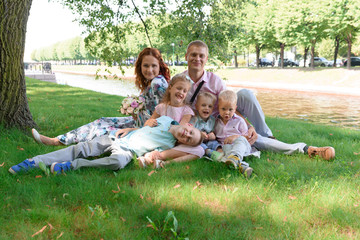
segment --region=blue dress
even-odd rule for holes
[[[57,136],[61,143],[65,145],[75,144],[79,142],[83,142],[88,141],[98,136],[109,134],[110,132],[125,128],[142,127],[145,121],[150,118],[155,109],[155,107],[161,100],[168,86],[166,79],[161,75],[159,75],[152,80],[150,84],[141,95],[145,100],[145,111],[140,112],[137,117],[141,121],[137,121],[138,125],[137,125],[132,117],[103,117],[96,120],[92,122],[70,131],[64,134]]]

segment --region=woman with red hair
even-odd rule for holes
[[[140,53],[135,64],[135,85],[140,90],[140,94],[145,100],[145,111],[141,111],[137,118],[141,119],[140,126],[151,116],[156,106],[161,100],[168,86],[168,83],[170,79],[170,71],[163,59],[159,50],[155,48],[145,48]],[[108,134],[112,131],[125,128],[130,128],[135,127],[135,120],[131,117],[103,117],[92,122],[59,136],[52,138],[39,134],[36,129],[32,129],[32,133],[35,140],[39,143],[47,145],[68,145],[88,141],[97,136]]]

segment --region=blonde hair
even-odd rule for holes
[[[207,92],[201,92],[198,94],[197,101],[198,102],[199,98],[202,98],[200,97],[210,99],[213,105],[216,103],[217,98],[214,94]]]
[[[204,42],[200,40],[196,40],[194,41],[193,41],[188,44],[186,53],[188,53],[190,47],[194,45],[194,46],[206,48],[207,55],[209,54],[209,50],[207,44]]]
[[[181,73],[180,74],[176,74],[176,75],[172,77],[171,82],[170,80],[169,85],[165,92],[161,102],[167,104],[171,103],[170,102],[170,91],[171,87],[173,87],[177,82],[182,81],[188,84],[190,90],[191,82],[191,81],[185,74]]]
[[[233,103],[237,104],[237,96],[235,92],[231,90],[223,90],[218,96],[218,98],[219,102],[220,100]]]

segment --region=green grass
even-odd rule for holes
[[[152,169],[139,169],[132,163],[124,169],[115,173],[101,169],[82,169],[68,173],[66,176],[46,176],[38,169],[25,174],[13,176],[8,173],[8,168],[32,156],[49,152],[60,148],[58,147],[36,145],[29,132],[25,133],[15,129],[6,129],[0,125],[1,136],[0,143],[0,189],[0,239],[28,239],[45,226],[47,226],[42,232],[36,235],[34,239],[82,239],[175,239],[175,235],[171,232],[170,228],[176,229],[172,219],[166,219],[167,214],[172,211],[178,223],[177,233],[181,238],[198,239],[360,239],[360,162],[360,132],[351,130],[281,119],[268,118],[267,121],[277,138],[287,142],[303,141],[312,145],[333,145],[336,150],[336,160],[329,162],[310,158],[300,154],[292,156],[263,152],[260,159],[255,158],[247,159],[256,172],[250,180],[245,180],[238,172],[227,169],[223,164],[210,162],[202,159],[188,163],[170,165],[148,176]],[[46,135],[55,136],[103,116],[118,116],[117,109],[121,101],[120,97],[103,94],[76,88],[27,79],[27,92],[31,111],[39,127],[39,131]],[[157,226],[157,230],[153,229],[148,218]]]

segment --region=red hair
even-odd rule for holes
[[[144,48],[139,54],[139,55],[135,63],[135,83],[136,87],[140,89],[142,93],[150,84],[152,82],[146,80],[141,71],[141,67],[142,63],[144,57],[149,55],[154,57],[158,60],[160,69],[159,72],[160,75],[163,75],[167,82],[171,81],[170,80],[170,71],[168,67],[165,63],[163,59],[159,50],[155,48]]]

